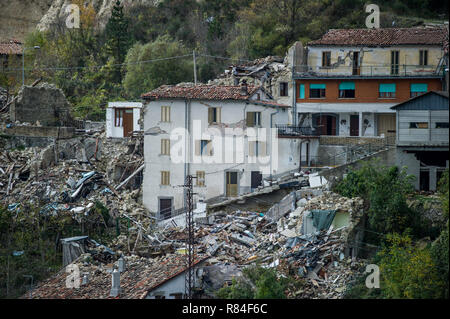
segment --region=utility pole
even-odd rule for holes
[[[197,76],[196,63],[196,59],[195,50],[193,50],[193,58],[194,74],[194,83],[196,86],[197,82]]]
[[[185,299],[192,299],[193,294],[194,282],[194,267],[195,257],[194,234],[193,207],[193,194],[194,196],[192,180],[194,176],[190,175],[187,175],[184,186],[186,194],[186,209],[185,213],[186,221],[187,236],[186,259],[187,268],[185,276]]]

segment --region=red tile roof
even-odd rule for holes
[[[327,45],[356,46],[381,46],[404,45],[411,45],[415,44],[420,45],[443,45],[444,41],[449,38],[447,28],[439,27],[431,27],[425,28],[390,28],[368,29],[331,29],[319,39],[308,43],[311,46]]]
[[[149,291],[157,287],[180,274],[186,270],[186,260],[184,256],[173,254],[157,258],[151,259],[136,257],[125,257],[126,263],[126,270],[120,274],[120,283],[122,291],[118,299],[144,299]],[[89,283],[78,288],[66,288],[66,279],[69,274],[65,272],[65,268],[50,278],[39,284],[38,287],[32,290],[32,299],[108,299],[110,293],[112,280],[111,275],[106,269],[106,267],[100,267],[93,265],[84,266],[82,262],[75,262],[80,270],[80,278],[85,272],[89,272]],[[194,264],[198,264],[208,257],[200,256]],[[26,299],[30,299],[29,291],[20,298]]]
[[[190,86],[179,86],[163,85],[156,89],[140,96],[145,99],[175,99],[180,98],[206,100],[247,100],[261,87],[248,85],[248,95],[241,94],[241,86],[202,85]]]
[[[9,40],[11,41],[0,42],[0,54],[10,54],[21,55],[22,53],[22,44],[20,41],[14,40]]]

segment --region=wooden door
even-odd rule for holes
[[[133,131],[133,109],[125,109],[123,115],[123,136],[126,137],[130,136],[132,131]]]
[[[387,137],[388,136],[395,136],[396,134],[396,115],[394,114],[380,114],[378,115],[377,124],[377,134],[379,137],[382,133],[383,134]]]
[[[237,172],[226,172],[226,196],[229,197],[236,197],[238,193],[237,176]]]
[[[350,136],[359,136],[359,116],[357,115],[351,115],[350,118]]]
[[[261,185],[262,181],[262,174],[258,171],[252,171],[251,174],[251,188],[254,189]]]

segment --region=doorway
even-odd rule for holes
[[[329,135],[333,136],[337,135],[336,132],[336,117],[331,115],[320,115],[320,116],[316,118],[316,125],[321,135]]]
[[[359,115],[351,115],[350,118],[350,136],[359,136]]]
[[[226,172],[226,196],[229,197],[236,197],[238,193],[237,174],[237,172]]]
[[[254,189],[258,188],[258,186],[260,186],[262,182],[262,175],[260,171],[252,171],[251,174],[251,188]]]
[[[420,190],[423,191],[429,191],[430,181],[430,175],[428,170],[421,170],[420,173],[419,184],[420,182]]]
[[[173,198],[159,198],[159,211],[160,219],[167,219],[171,217],[172,207]]]
[[[123,135],[124,137],[128,137],[132,135],[131,134],[133,130],[133,109],[125,109],[123,116]]]

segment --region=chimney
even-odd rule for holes
[[[247,81],[244,79],[243,81],[242,79],[240,94],[246,96],[244,95],[248,95],[248,90]]]
[[[121,292],[120,281],[120,273],[116,268],[112,273],[112,287],[110,293],[110,297],[115,297],[119,296]]]
[[[125,271],[126,267],[126,263],[124,258],[122,257],[124,256],[121,256],[118,261],[118,271],[121,272]]]

